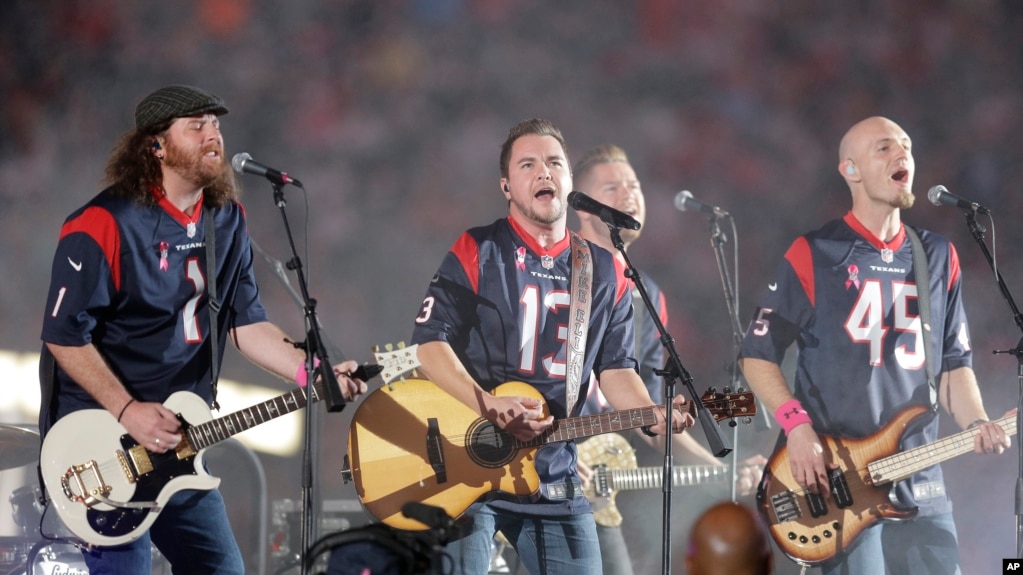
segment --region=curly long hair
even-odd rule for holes
[[[155,205],[158,200],[151,192],[152,187],[162,187],[162,172],[160,162],[151,151],[158,135],[164,134],[170,125],[168,121],[165,126],[161,126],[154,132],[143,132],[133,129],[123,134],[112,151],[105,168],[105,183],[112,187],[113,193],[134,199],[143,205]],[[240,191],[230,166],[225,164],[224,169],[214,182],[203,189],[203,204],[212,207],[222,207],[239,199]]]

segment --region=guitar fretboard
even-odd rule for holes
[[[615,469],[610,471],[611,488],[615,490],[629,490],[656,489],[662,486],[663,469],[659,467],[644,467],[631,469]],[[672,467],[672,482],[674,486],[685,486],[724,482],[728,481],[730,477],[730,467],[721,465],[688,465]]]
[[[554,442],[572,440],[607,433],[627,430],[657,424],[656,406],[646,407],[570,418],[561,420],[556,420],[547,432],[527,442],[516,441],[519,447],[535,447]]]
[[[931,443],[886,457],[870,463],[867,467],[874,484],[900,481],[922,470],[962,454],[972,451],[974,446],[974,439],[980,430],[975,428],[966,430]],[[1016,414],[995,421],[1010,437],[1016,433]]]
[[[205,448],[231,437],[236,434],[276,418],[304,408],[307,404],[304,388],[297,388],[292,391],[230,414],[188,428],[186,432],[193,447],[198,450]],[[311,388],[314,403],[320,400],[323,394],[323,384],[317,381]]]

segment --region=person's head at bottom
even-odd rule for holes
[[[757,515],[744,505],[724,501],[715,505],[704,512],[693,525],[690,535],[686,555],[686,571],[691,575],[765,575],[773,571],[772,551],[765,526]]]

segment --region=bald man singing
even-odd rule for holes
[[[898,124],[884,117],[870,117],[852,126],[839,143],[837,170],[851,192],[852,207],[848,214],[796,239],[787,250],[754,315],[741,347],[741,365],[753,391],[775,415],[785,436],[792,475],[799,486],[817,493],[829,493],[828,467],[838,464],[822,446],[821,435],[862,438],[877,432],[911,405],[931,407],[902,435],[900,451],[938,440],[938,403],[960,429],[977,428],[973,450],[979,453],[1002,453],[1011,443],[1001,427],[989,421],[974,372],[968,325],[962,297],[962,275],[955,246],[938,234],[903,224],[901,213],[914,204],[913,184],[915,169],[911,138]],[[860,535],[853,546],[822,566],[823,575],[867,575],[887,572],[908,575],[960,574],[957,535],[940,465],[933,465],[898,483],[895,492],[903,507],[919,509],[915,520],[875,524]],[[788,347],[795,342],[799,353],[794,385],[790,387],[779,366]],[[926,259],[926,275],[914,265],[914,234]],[[919,301],[927,294],[930,320],[922,322]],[[929,323],[930,334],[920,327]]]

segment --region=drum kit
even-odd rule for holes
[[[12,511],[12,517],[20,534],[13,536],[0,536],[0,575],[89,575],[79,548],[72,544],[43,538],[42,530],[45,507],[41,489],[36,483],[15,488],[8,498]],[[36,431],[14,425],[0,424],[0,471],[17,468],[37,462],[40,448],[40,437]],[[159,574],[169,567],[158,551],[153,548],[153,574]],[[63,533],[66,528],[57,524],[52,530]],[[32,569],[27,568],[31,557]],[[47,519],[47,531],[51,530]]]
[[[0,575],[28,575],[27,562],[35,546],[32,574],[48,574],[87,575],[88,571],[80,553],[73,545],[56,543],[50,544],[44,543],[40,533],[44,509],[40,489],[35,483],[16,488],[9,497],[13,519],[19,531],[20,535],[0,537]],[[36,462],[39,454],[40,438],[37,432],[19,426],[0,424],[0,471],[16,468]]]

